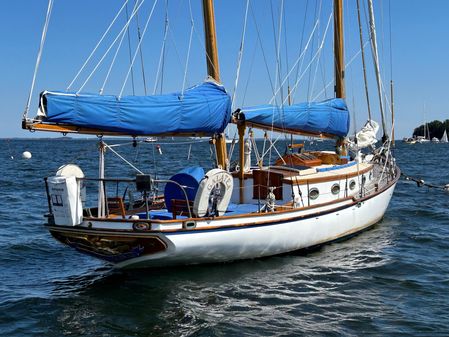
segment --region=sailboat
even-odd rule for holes
[[[326,101],[294,104],[281,108],[274,105],[243,107],[231,112],[231,100],[220,80],[213,5],[212,0],[203,0],[208,72],[208,80],[181,93],[139,97],[90,94],[60,91],[43,91],[40,96],[38,116],[32,118],[24,117],[22,128],[33,131],[90,134],[99,135],[99,177],[86,177],[80,167],[70,164],[62,166],[54,176],[45,178],[48,206],[45,226],[55,239],[78,251],[108,262],[118,268],[141,268],[223,262],[264,257],[315,248],[324,244],[348,238],[372,227],[382,219],[388,206],[400,174],[390,151],[390,142],[385,133],[382,145],[376,149],[378,124],[370,120],[357,135],[351,151],[347,137],[349,130],[349,113],[345,100],[343,39],[343,0],[334,0],[335,97]],[[105,150],[114,151],[104,139],[105,135],[140,137],[213,137],[216,153],[216,167],[206,172],[202,166],[187,167],[168,179],[160,179],[142,171],[133,177],[114,178],[105,176]],[[299,144],[291,144],[290,151],[268,164],[259,160],[254,167],[251,163],[252,128],[334,140],[336,144],[336,151],[308,151]],[[239,156],[238,165],[231,167],[227,155],[224,131],[229,123],[237,125]],[[130,199],[126,193],[118,193],[118,185],[133,186],[140,195],[140,199]],[[164,185],[164,195],[153,195],[155,185]]]
[[[431,141],[430,136],[430,132],[428,127],[428,123],[426,122],[424,122],[423,132],[423,136],[417,136],[417,138],[416,142],[419,143],[427,143]],[[425,118],[425,111],[426,113],[425,105],[424,107],[424,120]]]
[[[446,129],[445,129],[442,137],[439,142],[442,143],[448,143],[448,140],[447,133]]]

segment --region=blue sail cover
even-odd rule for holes
[[[316,134],[324,133],[343,137],[346,136],[349,130],[350,122],[349,114],[347,106],[344,100],[336,98],[323,101],[324,102],[304,103],[296,104],[280,108],[272,105],[262,105],[253,107],[243,108],[242,111],[245,116],[245,120],[250,123],[255,123],[260,125],[288,131],[301,133],[301,131]]]
[[[180,92],[168,94],[151,96],[126,96],[119,98],[113,95],[79,94],[63,92],[51,92],[47,91],[42,94],[41,109],[47,115],[43,122],[54,123],[61,123],[84,128],[95,129],[111,133],[117,133],[133,135],[152,135],[186,133],[198,133],[211,134],[223,132],[230,120],[231,110],[230,98],[223,87],[212,82],[206,82],[185,90],[183,96]]]

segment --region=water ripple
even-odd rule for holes
[[[60,141],[54,140],[11,140],[8,146],[0,146],[2,173],[0,203],[8,206],[0,209],[0,264],[3,270],[0,285],[0,334],[7,336],[98,336],[282,336],[303,335],[307,336],[414,335],[445,335],[449,334],[449,236],[449,196],[444,192],[424,188],[418,189],[410,182],[401,181],[383,221],[371,230],[345,242],[329,245],[316,252],[303,256],[292,255],[226,264],[128,272],[119,272],[100,262],[66,248],[52,239],[42,224],[46,206],[42,177],[51,174],[61,165],[68,162],[79,163],[86,172],[96,174],[96,154],[85,150],[95,150],[96,142],[87,140]],[[396,151],[399,166],[408,174],[441,184],[449,182],[449,163],[439,160],[446,157],[447,147],[433,144],[413,147],[398,144]],[[181,168],[181,163],[174,160],[183,147],[173,152],[166,146],[158,166],[169,174]],[[141,162],[152,157],[150,148],[122,150],[129,157]],[[112,157],[107,157],[110,175],[129,174],[128,170]],[[192,162],[206,160],[210,154],[207,145],[192,151]],[[32,149],[33,157],[29,162],[17,159],[25,149]],[[11,152],[16,159],[10,160]],[[432,170],[424,169],[431,164]]]

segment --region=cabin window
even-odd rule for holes
[[[366,182],[366,176],[364,175],[362,175],[362,184],[365,184]]]
[[[311,188],[309,191],[309,198],[312,200],[314,200],[318,198],[319,196],[319,190],[316,188]]]
[[[369,180],[371,180],[373,176],[373,172],[371,171],[370,170],[369,176]]]
[[[356,186],[356,184],[355,180],[351,180],[349,184],[349,186],[350,190],[354,190]]]
[[[339,184],[335,184],[331,187],[331,191],[333,195],[335,195],[339,194],[340,190],[340,186]]]

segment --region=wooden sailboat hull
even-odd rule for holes
[[[194,228],[186,228],[182,221],[165,226],[151,224],[151,229],[136,231],[131,222],[90,221],[88,226],[49,226],[49,230],[60,241],[71,246],[80,251],[112,263],[118,268],[142,268],[223,262],[272,256],[317,246],[357,234],[380,221],[384,215],[393,193],[399,174],[398,170],[395,179],[380,190],[360,199],[347,198],[321,205],[286,212],[256,213],[237,218],[231,217],[222,217],[215,219],[197,219]],[[103,248],[101,242],[105,242]]]

